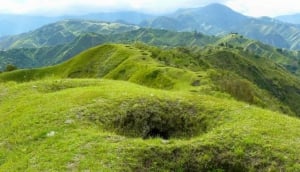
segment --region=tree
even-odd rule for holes
[[[6,72],[12,71],[17,69],[17,67],[11,64],[8,64],[5,69]]]

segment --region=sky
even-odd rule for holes
[[[180,8],[192,8],[204,6],[213,3],[221,3],[245,15],[256,17],[265,16],[273,17],[287,14],[300,13],[300,9],[299,0],[0,0],[0,13],[13,14],[44,15],[42,16],[71,15],[80,15],[90,13],[120,11],[132,11],[132,10],[146,13],[159,14],[169,13],[175,11]]]

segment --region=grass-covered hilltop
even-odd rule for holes
[[[24,69],[0,73],[0,171],[300,171],[300,105],[300,78],[279,63],[284,57],[279,54],[272,61],[266,53],[256,54],[249,47],[248,51],[224,38],[209,46],[189,48],[181,47],[165,49],[141,43],[127,44],[102,44],[84,51],[66,61],[53,66],[31,69]]]

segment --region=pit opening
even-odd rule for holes
[[[205,132],[207,127],[205,118],[199,111],[195,105],[190,102],[186,102],[181,100],[172,100],[156,98],[154,97],[150,98],[140,98],[128,101],[123,101],[120,105],[113,121],[112,122],[113,127],[115,128],[118,134],[134,137],[140,137],[144,139],[154,138],[158,137],[164,139],[176,138],[181,137],[191,137],[198,134]]]
[[[164,139],[166,140],[170,138],[170,137],[169,133],[165,131],[161,131],[160,129],[154,128],[152,129],[147,133],[145,138],[143,139],[154,138],[159,137]]]

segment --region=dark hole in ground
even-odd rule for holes
[[[158,137],[165,139],[169,139],[170,138],[169,134],[165,131],[162,131],[156,128],[154,128],[149,131],[144,139]]]
[[[203,116],[198,110],[194,104],[180,100],[172,100],[162,99],[153,97],[151,98],[140,98],[133,100],[123,102],[115,113],[115,117],[112,121],[112,125],[120,134],[130,136],[136,137],[140,137],[144,139],[156,137],[159,137],[164,139],[168,139],[176,137],[190,137],[206,131],[206,121]]]

